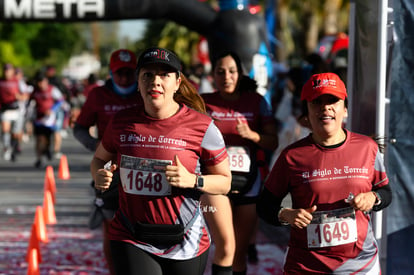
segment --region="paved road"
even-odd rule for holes
[[[70,175],[70,180],[59,179],[59,160],[53,160],[44,164],[53,166],[57,189],[56,202],[54,206],[57,224],[47,226],[48,243],[42,243],[40,248],[42,259],[40,266],[41,274],[59,274],[63,275],[74,274],[80,275],[93,274],[108,274],[103,258],[101,247],[102,234],[100,229],[90,230],[87,225],[91,209],[93,195],[90,184],[89,163],[93,154],[82,148],[70,133],[63,141],[62,152],[67,156]],[[46,168],[35,168],[34,146],[33,139],[22,145],[22,152],[15,163],[0,160],[0,274],[26,274],[27,268],[26,257],[31,227],[34,222],[34,218],[36,206],[43,206],[44,189],[43,191]],[[281,274],[280,269],[283,257],[283,252],[286,246],[288,234],[288,229],[271,227],[261,223],[257,239],[257,247],[259,254],[259,264],[248,266],[248,274]],[[209,267],[205,274],[210,274]]]
[[[62,181],[58,177],[60,160],[53,160],[44,164],[53,166],[57,190],[56,194],[55,213],[57,220],[57,224],[47,227],[48,243],[41,245],[42,262],[40,264],[42,274],[107,274],[102,258],[101,245],[101,230],[90,231],[87,226],[88,217],[91,209],[92,191],[89,186],[90,178],[88,169],[91,154],[81,147],[70,134],[63,141],[62,151],[67,157],[71,179]],[[27,264],[25,260],[31,227],[34,222],[34,217],[36,206],[43,206],[44,186],[46,167],[35,168],[34,144],[32,140],[22,145],[22,153],[14,164],[0,159],[0,274],[26,274]]]

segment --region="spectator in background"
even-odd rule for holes
[[[15,77],[15,69],[13,65],[9,63],[3,65],[3,74],[0,80],[0,107],[1,129],[3,148],[3,158],[6,160],[10,160],[14,161],[16,156],[16,151],[18,144],[18,133],[19,131],[17,123],[20,115],[19,106],[20,93],[19,90],[19,83]]]
[[[63,109],[58,109],[56,115],[57,115],[56,120],[55,130],[53,133],[53,158],[59,159],[62,155],[61,151],[62,141],[62,132],[61,132],[64,127],[65,120],[70,110],[71,105],[67,110]],[[55,65],[47,65],[45,70],[45,74],[48,79],[49,83],[61,91],[63,98],[65,102],[70,103],[71,94],[68,88],[64,83],[57,73]]]
[[[70,119],[70,127],[74,127],[76,121],[78,116],[79,116],[81,109],[91,91],[95,88],[99,86],[101,86],[105,84],[105,82],[99,80],[95,73],[90,73],[87,78],[82,80],[82,89],[81,93],[78,94],[77,99],[78,104],[76,106],[72,106],[71,110]]]
[[[36,139],[35,146],[36,158],[35,167],[40,168],[43,164],[42,157],[45,155],[49,161],[52,157],[51,148],[51,140],[57,126],[58,121],[57,120],[58,113],[61,107],[65,102],[63,95],[58,88],[50,84],[47,77],[43,72],[39,71],[34,75],[34,90],[29,99],[34,103],[35,115],[33,122],[35,139]]]
[[[348,66],[347,57],[345,56],[337,56],[333,59],[332,64],[332,72],[333,72],[339,76],[346,86],[347,82],[347,70]]]
[[[53,65],[47,65],[44,70],[44,72],[47,78],[49,83],[54,86],[61,91],[62,94],[65,100],[68,102],[70,101],[70,92],[64,84],[61,78],[57,73],[57,70],[55,66]]]
[[[61,134],[64,139],[66,132],[67,127],[73,127],[75,122],[74,117],[79,114],[81,108],[85,101],[85,97],[84,97],[82,92],[83,88],[80,81],[67,77],[63,77],[62,81],[69,92],[70,96],[69,100],[70,108],[69,112],[63,113],[64,117]]]
[[[190,73],[188,77],[189,81],[194,85],[200,94],[207,93],[214,91],[214,88],[213,88],[211,76],[207,73],[204,65],[200,63],[197,63],[191,67]]]
[[[308,78],[309,71],[303,68],[302,64],[300,65],[296,64],[286,73],[286,80],[283,86],[280,87],[280,91],[283,96],[282,96],[275,113],[276,119],[280,122],[279,139],[279,146],[275,151],[270,162],[270,166],[271,168],[282,150],[288,145],[304,137],[309,134],[309,125],[302,115],[302,104],[300,98],[301,88]]]
[[[88,77],[84,82],[84,86],[83,93],[84,97],[87,98],[91,90],[95,89],[94,88],[102,85],[99,80],[95,73],[90,73]]]
[[[308,76],[305,78],[307,79],[312,75],[314,74],[327,72],[329,71],[329,67],[325,60],[318,54],[316,53],[312,53],[307,56],[306,56],[305,60],[308,64],[309,65],[309,69]]]
[[[23,70],[20,68],[15,68],[15,77],[19,84],[19,108],[20,114],[17,123],[18,132],[17,139],[16,152],[20,154],[21,150],[20,145],[23,140],[23,135],[27,134],[27,125],[29,125],[27,118],[27,108],[31,93],[33,92],[33,86],[28,84],[26,81]]]

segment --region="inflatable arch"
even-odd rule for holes
[[[258,82],[260,94],[267,95],[268,81],[272,74],[272,68],[264,20],[261,16],[250,13],[248,9],[248,0],[219,0],[220,10],[216,10],[207,2],[200,0],[81,0],[0,0],[0,19],[4,22],[28,22],[32,21],[51,22],[69,22],[106,21],[126,19],[165,19],[173,21],[199,33],[208,40],[210,60],[221,51],[228,50],[236,52],[240,57],[247,73]]]

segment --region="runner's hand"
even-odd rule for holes
[[[294,209],[284,208],[282,213],[280,213],[280,217],[279,218],[287,222],[293,227],[300,229],[302,229],[306,227],[311,223],[312,219],[313,218],[312,213],[316,211],[317,207],[316,205],[315,205],[310,208],[304,209],[302,208],[298,209]]]
[[[97,171],[95,179],[95,188],[98,190],[105,191],[109,188],[112,181],[113,173],[113,171],[115,171],[118,165],[114,164],[112,166],[111,164],[110,170],[108,170],[104,168]]]
[[[261,138],[257,136],[259,134],[251,130],[248,124],[244,122],[239,118],[237,120],[237,124],[236,129],[241,137],[247,139],[254,141],[258,139],[256,138]]]
[[[167,180],[172,186],[180,188],[194,188],[195,184],[196,176],[195,174],[190,173],[180,161],[177,155],[175,155],[174,160],[175,165],[167,165],[166,168],[165,173]]]
[[[359,210],[365,212],[370,211],[373,207],[375,203],[376,199],[376,198],[372,191],[364,193],[360,193],[354,197],[354,199],[350,201],[350,204],[354,209]]]

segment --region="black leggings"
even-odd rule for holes
[[[203,275],[208,258],[209,250],[208,250],[198,257],[187,260],[176,260],[158,257],[158,256],[148,253],[137,247],[129,243],[118,241],[110,241],[111,253],[115,270],[117,275],[133,275],[140,274],[163,275],[180,275],[184,274],[193,275]]]

